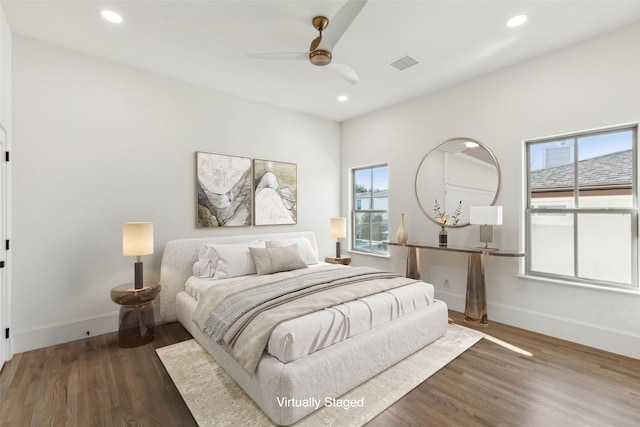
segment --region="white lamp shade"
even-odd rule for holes
[[[330,229],[331,237],[336,238],[342,238],[346,237],[347,233],[346,218],[342,217],[337,217],[333,218],[330,218]]]
[[[501,225],[503,221],[503,213],[502,206],[470,206],[470,224],[491,225]]]
[[[154,252],[153,222],[131,222],[129,223],[124,223],[122,228],[123,234],[123,256],[139,256],[151,254]]]

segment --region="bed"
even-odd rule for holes
[[[179,321],[271,419],[277,425],[291,425],[318,408],[308,402],[322,403],[340,396],[443,335],[447,329],[447,306],[433,297],[433,285],[361,267],[350,267],[319,262],[316,239],[312,232],[283,233],[173,240],[167,243],[162,257],[160,309],[163,321]],[[257,313],[245,311],[232,315],[219,308],[243,292],[255,297],[253,282],[262,286],[260,297],[273,306]],[[287,297],[262,296],[269,290],[294,286],[295,301],[280,300]],[[314,286],[327,287],[323,291],[300,297],[296,292],[306,292]],[[235,326],[229,319],[245,319],[242,327]],[[345,300],[333,300],[343,294],[354,296]],[[267,326],[264,320],[273,318],[274,325]],[[204,304],[217,304],[217,312]],[[299,285],[301,275],[306,284]],[[302,261],[304,265],[293,269]]]

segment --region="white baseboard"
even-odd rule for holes
[[[631,332],[541,312],[508,305],[488,302],[489,319],[517,327],[592,347],[630,357],[640,359],[640,335]],[[12,334],[12,349],[14,354],[102,334],[116,331],[118,326],[118,311],[110,313],[64,322],[16,331]],[[446,302],[449,308],[464,313],[465,296],[437,291],[436,298]],[[490,327],[483,332],[490,333]]]
[[[465,308],[465,300],[466,296],[464,295],[454,294],[446,292],[442,292],[436,289],[435,298],[444,301],[447,305],[449,309],[459,312],[464,312]]]
[[[12,346],[13,354],[15,354],[59,344],[89,337],[117,331],[119,319],[119,312],[117,311],[99,315],[46,325],[32,328],[17,330],[12,333]]]
[[[488,308],[489,321],[493,320],[502,323],[591,347],[633,358],[640,359],[640,334],[552,314],[488,301]],[[443,292],[436,292],[436,298],[445,301],[451,310],[464,312],[465,296]],[[482,332],[490,334],[490,327]],[[525,349],[534,353],[536,349]]]

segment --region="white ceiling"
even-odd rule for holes
[[[62,1],[2,0],[2,5],[14,33],[242,96],[337,121],[343,121],[450,85],[640,20],[640,0],[611,1],[557,0],[520,1],[370,0],[333,50],[334,61],[348,64],[359,74],[361,82],[353,86],[328,69],[314,66],[305,61],[268,61],[249,58],[247,54],[277,52],[304,52],[317,34],[310,21],[315,15],[333,16],[345,1],[208,0]],[[401,72],[389,66],[389,62],[407,53],[419,61],[418,65]],[[118,25],[108,24],[98,13],[107,7],[123,15],[124,22]],[[528,21],[519,28],[506,28],[508,18],[521,13],[528,14]],[[338,103],[335,98],[342,93],[351,97],[347,103]]]

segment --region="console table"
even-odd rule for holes
[[[468,253],[468,259],[467,284],[465,304],[465,322],[473,325],[488,326],[487,306],[484,268],[484,256],[490,256],[513,257],[525,257],[524,253],[520,252],[490,248],[451,246],[442,247],[438,244],[422,243],[408,243],[402,244],[388,241],[383,243],[393,246],[406,247],[410,249],[407,258],[406,276],[415,279],[420,279],[419,249],[424,249]]]

